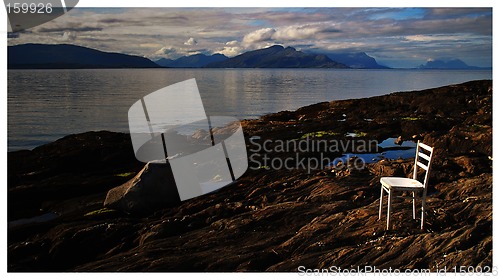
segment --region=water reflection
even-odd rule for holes
[[[95,130],[128,131],[127,116],[128,108],[139,98],[161,88],[192,78],[196,78],[207,115],[232,116],[240,119],[255,118],[264,114],[286,110],[293,110],[303,106],[325,101],[366,97],[400,91],[422,89],[480,79],[491,79],[491,71],[419,71],[385,70],[286,69],[100,69],[88,70],[8,70],[8,150],[15,150],[33,147],[50,142],[69,134]]]
[[[381,142],[377,145],[384,150],[378,153],[348,153],[344,154],[339,158],[342,162],[346,162],[351,158],[357,157],[362,159],[366,163],[374,163],[384,159],[392,159],[390,160],[403,159],[414,158],[416,153],[416,148],[417,144],[412,141],[404,141],[399,145],[395,144],[396,138],[388,138]]]

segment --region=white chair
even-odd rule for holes
[[[413,196],[401,196],[399,197],[411,199],[413,200],[413,219],[416,219],[416,200],[421,199],[422,203],[421,212],[421,230],[424,226],[425,218],[426,202],[425,202],[433,152],[434,148],[420,142],[417,143],[414,168],[413,173],[413,178],[395,177],[383,177],[380,179],[381,185],[381,192],[379,210],[379,221],[381,218],[384,192],[388,192],[387,213],[387,221],[386,230],[389,230],[390,224],[391,209],[395,191],[407,192],[411,192]],[[419,181],[417,178],[418,168],[421,168],[425,170],[425,176],[423,182]]]

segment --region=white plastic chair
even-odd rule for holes
[[[389,230],[390,226],[391,206],[395,191],[411,192],[412,196],[399,197],[411,199],[413,200],[413,219],[416,219],[416,200],[421,199],[422,203],[421,212],[421,230],[424,226],[425,218],[426,202],[425,202],[432,158],[434,148],[420,142],[417,143],[414,168],[413,173],[413,178],[395,177],[383,177],[380,179],[381,185],[381,192],[379,210],[379,220],[381,220],[384,191],[388,193],[387,212],[387,221],[386,230]],[[419,167],[425,170],[425,176],[423,182],[419,181],[417,178],[417,173]],[[415,194],[421,194],[418,196]]]

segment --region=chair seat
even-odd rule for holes
[[[407,178],[401,177],[382,177],[380,180],[381,184],[389,189],[406,189],[410,190],[415,189],[423,189],[424,185],[420,182],[414,179]]]

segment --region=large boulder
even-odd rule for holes
[[[131,214],[141,214],[150,213],[156,210],[178,204],[180,200],[170,165],[168,163],[152,162],[148,162],[145,166],[134,178],[123,184],[110,190],[107,194],[104,204],[105,207],[116,209]]]

